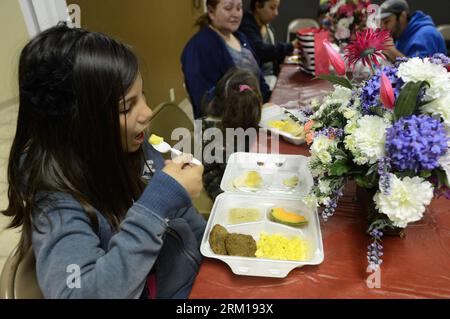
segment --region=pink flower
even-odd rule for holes
[[[352,17],[354,14],[355,9],[355,5],[350,3],[345,5],[344,5],[340,7],[338,13],[343,16]]]
[[[382,72],[381,76],[380,93],[380,97],[381,101],[386,108],[390,109],[394,109],[395,103],[395,98],[394,91],[392,87],[392,85],[388,77]]]
[[[372,63],[379,66],[378,58],[386,59],[382,53],[383,49],[384,50],[388,47],[390,39],[390,35],[388,31],[379,29],[375,30],[371,29],[367,29],[361,32],[357,32],[356,35],[355,40],[350,43],[345,49],[346,53],[346,57],[348,60],[350,65],[354,68],[357,62],[361,60],[364,65],[367,66],[372,67]]]
[[[341,56],[339,55],[328,41],[325,41],[323,44],[328,56],[330,62],[335,70],[337,74],[342,76],[346,74],[345,65],[345,63]]]

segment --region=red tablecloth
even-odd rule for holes
[[[367,270],[366,250],[371,241],[365,234],[367,223],[364,212],[355,200],[355,186],[349,186],[341,200],[335,215],[327,222],[321,221],[325,258],[323,263],[317,266],[307,266],[293,270],[285,279],[239,276],[233,274],[226,264],[219,260],[205,259],[192,289],[190,298],[244,298],[248,299],[261,298],[450,298],[450,202],[443,199],[434,200],[422,220],[407,227],[406,238],[392,237],[385,237],[383,241],[384,249],[383,262],[379,278]],[[289,101],[310,98],[314,89],[319,96],[331,88],[329,84],[319,80],[314,80],[298,71],[296,66],[284,65],[272,97],[274,103],[281,104]],[[308,154],[307,146],[296,146],[280,141],[280,153],[289,154]],[[379,284],[379,288],[368,288]]]

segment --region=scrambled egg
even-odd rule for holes
[[[287,133],[291,134],[292,136],[299,137],[305,135],[303,126],[300,125],[291,120],[287,119],[289,120],[278,120],[272,121],[268,123],[269,127],[274,128]]]
[[[152,145],[157,145],[163,142],[164,140],[163,138],[154,134],[152,134],[149,139],[149,143]]]
[[[305,260],[309,259],[309,249],[307,241],[301,240],[298,236],[291,239],[285,237],[279,234],[270,235],[266,233],[262,232],[260,235],[260,239],[257,243],[257,250],[255,256],[259,258],[264,258],[280,260],[289,260],[294,261]]]

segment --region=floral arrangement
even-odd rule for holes
[[[371,3],[370,0],[327,0],[321,1],[321,5],[326,5],[328,8],[322,23],[324,27],[329,30],[333,37],[333,42],[334,42],[340,45],[349,43],[354,33],[363,30],[366,26],[367,16],[369,7]]]
[[[344,76],[320,76],[334,83],[334,91],[322,100],[313,102],[313,112],[307,125],[311,156],[310,167],[316,182],[306,199],[309,204],[323,207],[322,216],[326,220],[333,215],[347,180],[355,180],[358,186],[370,190],[378,216],[368,227],[373,242],[368,248],[369,266],[376,270],[381,264],[382,249],[381,242],[383,233],[389,230],[405,228],[408,224],[420,220],[434,196],[444,195],[450,200],[450,74],[446,68],[450,61],[446,56],[440,54],[427,58],[398,59],[394,65],[388,66],[377,65],[376,59],[387,44],[385,34],[379,30],[366,30],[356,35],[358,39],[346,48],[346,58],[354,63],[364,58],[371,67],[373,73],[367,80],[357,84],[353,83]],[[339,69],[345,64],[338,55],[330,53],[329,57]]]

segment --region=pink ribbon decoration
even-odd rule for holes
[[[380,99],[384,106],[389,109],[394,109],[395,103],[395,96],[394,91],[392,87],[392,85],[388,77],[387,77],[383,72],[381,76],[380,91]]]
[[[239,86],[239,89],[240,93],[241,93],[248,90],[251,91],[252,91],[252,89],[249,85],[243,84]]]
[[[339,55],[328,41],[325,41],[323,44],[328,56],[330,62],[338,75],[342,76],[346,75],[346,72],[345,63],[341,56]]]

